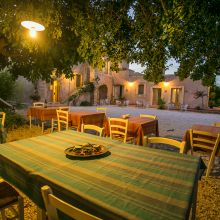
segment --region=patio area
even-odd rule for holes
[[[138,116],[141,114],[146,114],[155,115],[158,117],[159,125],[159,132],[160,136],[174,138],[181,140],[186,130],[194,124],[202,124],[209,125],[214,122],[219,120],[219,115],[215,114],[209,114],[189,112],[171,111],[165,110],[161,110],[149,108],[146,109],[133,107],[127,107],[105,106],[107,109],[107,117],[119,117],[125,114],[129,114],[132,116]],[[220,160],[216,161],[214,169],[218,175],[212,176],[208,178],[202,177],[202,179],[199,183],[197,205],[196,219],[220,219],[220,214],[217,205],[220,201],[220,188],[219,161]],[[41,128],[35,126],[31,129],[27,126],[19,129],[8,133],[8,141],[18,140],[19,139],[37,136],[42,135]],[[37,219],[36,210],[36,206],[27,198],[25,198],[25,220],[33,219]],[[96,111],[96,106],[91,106],[89,107],[70,107],[70,111]],[[45,134],[51,132],[48,128],[45,132]],[[23,114],[26,115],[26,111],[23,111]],[[204,157],[205,162],[207,157]]]

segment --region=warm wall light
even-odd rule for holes
[[[166,87],[169,86],[169,82],[164,82],[164,86]]]
[[[22,26],[30,30],[30,36],[34,38],[35,36],[36,38],[36,32],[39,31],[44,31],[45,29],[46,28],[42,25],[36,22],[30,21],[22,21],[21,24]]]
[[[134,82],[128,82],[128,84],[130,87],[133,86]]]

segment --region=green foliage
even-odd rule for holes
[[[165,109],[165,105],[166,103],[162,98],[158,98],[158,109]]]
[[[5,122],[5,126],[4,126],[6,130],[12,129],[15,128],[22,126],[27,123],[27,121],[24,117],[19,114],[18,114],[15,112],[4,109],[5,114],[6,112]],[[1,112],[1,108],[0,110]]]
[[[52,69],[57,68],[58,75],[64,73],[67,78],[73,76],[70,66],[79,62],[86,62],[94,67],[103,68],[106,61],[111,61],[113,69],[118,70],[118,63],[124,60],[138,63],[145,67],[144,78],[149,81],[159,82],[164,80],[164,70],[169,68],[167,62],[171,57],[180,64],[176,74],[182,79],[189,77],[195,80],[202,79],[204,85],[212,85],[216,75],[220,73],[220,0],[193,0],[174,1],[136,0],[106,1],[101,0],[69,1],[40,0],[30,1],[9,0],[0,2],[0,50],[0,69],[9,63],[13,65],[12,73],[16,77],[20,74],[33,81],[41,78],[49,80]],[[33,20],[41,23],[46,27],[45,31],[38,33],[37,39],[30,39],[26,30],[19,25],[22,20]]]
[[[220,87],[219,87],[215,85],[214,85],[210,88],[209,101],[209,106],[210,108],[220,106]]]
[[[5,99],[3,100],[8,100],[13,96],[15,84],[15,81],[10,72],[8,68],[6,68],[0,71],[0,98]]]
[[[85,93],[92,93],[94,91],[95,87],[93,82],[89,82],[87,83],[81,87],[75,92],[74,93],[74,94],[69,97],[68,101],[73,101],[75,104],[76,99],[81,95]]]

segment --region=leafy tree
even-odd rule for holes
[[[7,100],[9,99],[13,96],[15,85],[15,81],[10,72],[8,68],[6,68],[0,71],[0,98],[5,99],[3,100]]]
[[[73,30],[73,26],[77,19],[77,18],[73,16],[77,10],[83,10],[88,1],[67,1],[39,0],[33,1],[25,0],[21,1],[17,0],[0,1],[0,67],[3,67],[7,65],[12,65],[12,72],[15,77],[22,75],[26,78],[35,82],[39,79],[49,80],[51,72],[56,67],[58,75],[65,71],[66,76],[68,77],[72,75],[71,66],[81,60],[76,49],[78,46],[78,39]],[[46,30],[38,33],[37,39],[31,39],[28,35],[28,31],[20,25],[22,20],[32,20],[41,23],[45,26]]]
[[[214,0],[119,0],[109,1],[101,0],[87,0],[83,1],[59,0],[9,0],[0,2],[0,67],[3,67],[9,63],[13,63],[13,72],[15,76],[22,75],[29,79],[36,80],[40,78],[49,79],[52,68],[57,68],[58,75],[64,72],[67,77],[73,76],[69,66],[81,62],[87,62],[94,67],[102,68],[106,61],[111,61],[113,69],[118,70],[118,64],[123,58],[129,62],[137,62],[146,67],[144,74],[144,78],[149,81],[159,82],[164,80],[164,71],[168,68],[167,61],[173,57],[180,65],[176,73],[181,79],[189,77],[195,80],[202,79],[204,85],[212,85],[216,75],[220,73],[220,0]],[[27,33],[20,25],[21,20],[35,20],[45,25],[46,31],[39,33],[39,38],[35,40],[27,39]]]

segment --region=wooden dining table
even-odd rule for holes
[[[128,134],[136,138],[136,144],[139,145],[144,145],[144,136],[148,135],[153,133],[155,136],[159,136],[158,120],[151,118],[132,117],[128,118]]]
[[[201,159],[197,157],[161,150],[128,144],[107,138],[70,130],[68,130],[7,143],[0,145],[0,175],[7,181],[23,192],[39,207],[44,211],[44,205],[40,190],[42,186],[49,185],[52,189],[55,195],[67,202],[72,204],[83,210],[95,215],[103,219],[113,220],[136,219],[164,219],[169,220],[188,219],[192,204],[195,212],[197,183],[201,173],[205,167]],[[64,149],[84,143],[89,143],[102,145],[107,148],[107,153],[101,157],[87,158],[70,158],[65,156]],[[60,219],[65,219],[63,215]]]
[[[81,131],[81,125],[84,124],[89,124],[96,125],[100,127],[105,127],[105,126],[107,123],[106,115],[104,112],[100,112],[84,111],[80,111],[76,112],[69,112],[69,120],[71,123],[71,125],[77,128],[77,131]]]
[[[107,121],[105,113],[101,112],[83,111],[78,111],[76,112],[69,112],[69,121],[71,125],[71,126],[76,127],[77,131],[81,131],[81,125],[82,123],[96,125],[102,127],[107,123]],[[27,113],[29,117],[30,122],[30,126],[31,128],[31,124],[32,118],[36,118],[36,119],[41,121],[42,125],[42,132],[44,129],[44,122],[46,121],[50,121],[54,118],[56,121],[57,115],[56,111],[60,106],[56,106],[52,107],[46,107],[48,108],[42,107],[29,107]],[[61,106],[64,107],[69,107],[67,106]]]
[[[57,114],[56,111],[61,105],[57,106],[43,107],[36,107],[32,106],[28,108],[27,113],[27,114],[29,118],[30,124],[30,129],[32,125],[32,120],[33,118],[36,119],[41,122],[42,126],[42,132],[44,129],[44,122],[47,121],[51,121],[53,119],[57,118]],[[64,106],[62,105],[62,107],[67,107],[69,106]]]
[[[209,125],[197,124],[193,124],[195,125],[192,125],[191,129],[196,130],[208,132],[215,134],[220,134],[220,127],[213,126]],[[190,137],[189,130],[187,130],[183,138],[184,139],[182,140],[186,142],[186,146],[185,150],[187,151],[190,150]],[[216,156],[220,157],[220,143],[216,153]]]
[[[143,146],[144,144],[144,139],[146,135],[154,134],[155,136],[159,136],[159,132],[158,121],[157,119],[149,118],[133,117],[129,117],[128,120],[128,136],[135,137],[135,144],[138,145]],[[105,131],[108,136],[110,133],[109,129],[109,125],[107,123]]]

